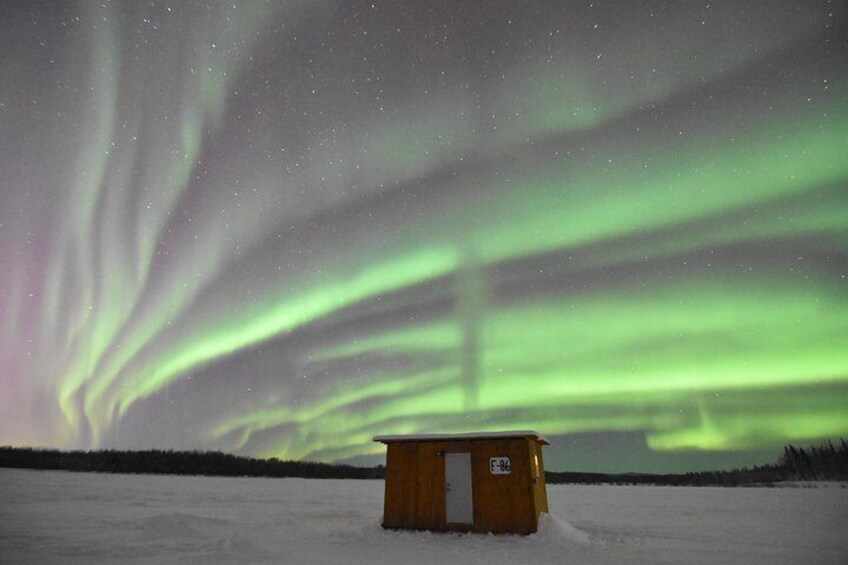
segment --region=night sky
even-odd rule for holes
[[[825,0],[710,2],[245,1],[97,2],[2,2],[0,10],[0,444],[82,448],[213,449],[262,457],[376,463],[384,456],[372,435],[534,429],[553,440],[546,452],[548,469],[607,471],[674,471],[732,467],[774,461],[786,443],[805,444],[848,435],[848,40],[845,3]]]

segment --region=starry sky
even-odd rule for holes
[[[0,3],[0,444],[80,448],[216,449],[254,456],[372,464],[383,460],[372,435],[534,429],[549,437],[547,468],[594,471],[677,471],[732,467],[774,461],[785,443],[810,443],[848,435],[848,42],[845,4],[821,0],[725,2],[323,1],[105,1]]]

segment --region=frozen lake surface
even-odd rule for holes
[[[528,537],[388,531],[380,527],[383,481],[234,478],[91,474],[0,469],[0,563],[136,563],[415,564],[448,563],[523,564],[564,563],[587,564],[683,564],[687,563],[746,564],[848,563],[848,489],[835,485],[819,488],[706,488],[549,485],[548,492],[552,512],[543,523],[539,533]]]

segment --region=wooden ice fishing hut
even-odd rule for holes
[[[527,534],[537,532],[540,513],[548,511],[542,452],[542,446],[549,443],[544,437],[532,431],[458,434],[378,436],[372,439],[387,445],[387,452],[383,528],[397,528]]]

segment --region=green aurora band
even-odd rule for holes
[[[514,54],[495,55],[470,76],[484,45],[458,55],[420,59],[418,70],[385,68],[381,81],[371,81],[380,58],[403,43],[401,7],[384,19],[358,25],[383,41],[319,34],[367,6],[318,3],[149,6],[83,3],[65,12],[44,7],[38,21],[54,30],[55,81],[77,96],[49,93],[23,97],[8,86],[0,87],[0,126],[29,132],[20,149],[0,146],[10,173],[2,192],[0,317],[0,443],[70,446],[143,445],[178,420],[172,444],[295,459],[364,461],[381,451],[370,439],[374,434],[532,428],[552,436],[613,433],[637,434],[653,452],[759,452],[848,434],[848,116],[845,38],[830,28],[844,16],[815,3],[792,25],[745,15],[749,34],[716,46],[681,10],[667,16],[689,42],[666,54],[650,47],[651,25],[631,29],[599,57],[593,39],[584,44],[546,28],[542,14],[515,34],[530,39]],[[40,84],[21,52],[5,56],[28,89]],[[9,34],[29,18],[6,7]],[[53,162],[42,171],[18,163],[27,152],[30,162]],[[741,16],[724,7],[714,18],[726,23]],[[50,111],[24,112],[33,99]],[[372,62],[349,62],[361,50]],[[53,140],[53,126],[68,135]]]

